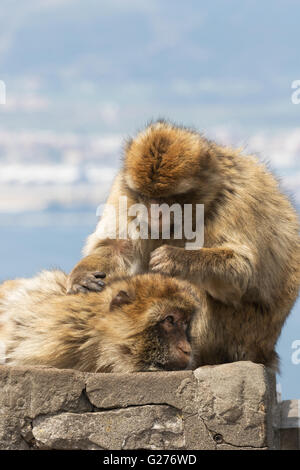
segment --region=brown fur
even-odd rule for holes
[[[115,181],[108,202],[117,208],[119,197],[126,194],[130,203],[142,202],[148,204],[153,200],[170,204],[179,203],[205,204],[205,220],[204,247],[199,250],[184,250],[186,240],[131,240],[131,252],[124,254],[117,249],[115,240],[110,244],[109,235],[99,237],[97,229],[89,238],[84,253],[90,257],[87,265],[84,258],[72,272],[69,279],[69,290],[73,289],[76,275],[78,285],[91,270],[100,269],[108,272],[123,271],[132,273],[152,271],[180,277],[191,281],[205,291],[209,305],[207,318],[199,317],[197,325],[199,361],[197,366],[212,361],[240,360],[246,357],[270,365],[275,365],[275,345],[285,320],[297,298],[300,282],[300,250],[298,217],[286,196],[281,191],[275,178],[257,158],[251,155],[245,156],[237,150],[220,146],[206,139],[196,132],[162,121],[150,125],[127,144],[125,151],[124,165]],[[99,228],[105,226],[106,221],[104,217],[99,224]],[[220,312],[213,317],[212,310]],[[211,346],[202,347],[204,343]]]
[[[194,289],[187,283],[159,275],[148,274],[110,281],[103,292],[66,296],[66,275],[59,271],[45,271],[35,278],[6,283],[0,287],[0,340],[6,345],[7,363],[11,365],[46,365],[61,368],[71,368],[93,372],[127,372],[164,369],[168,370],[186,368],[191,358],[190,354],[191,350],[185,331],[185,327],[199,307],[199,302]],[[168,320],[170,316],[176,320],[175,324],[170,326]]]

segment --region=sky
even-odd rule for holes
[[[134,134],[152,119],[163,117],[198,129],[218,142],[243,147],[246,152],[256,153],[281,178],[283,190],[291,196],[296,206],[300,206],[300,105],[292,103],[292,82],[300,80],[299,59],[299,29],[300,3],[296,0],[225,0],[214,0],[210,2],[167,0],[2,0],[0,15],[0,79],[6,84],[6,104],[0,104],[0,227],[5,235],[7,227],[51,227],[57,219],[57,212],[68,211],[68,216],[60,217],[61,223],[71,227],[80,221],[90,228],[95,222],[96,206],[104,201],[120,162],[124,140]],[[288,393],[300,396],[300,366],[291,365],[289,357],[292,340],[300,338],[300,307],[297,307],[287,325],[280,346],[284,355],[283,370],[289,372],[282,382]],[[74,264],[79,256],[78,247],[74,241]],[[17,258],[11,260],[16,272],[20,269]]]
[[[292,103],[292,83],[299,78],[297,54],[299,2],[293,1],[215,1],[204,4],[191,0],[185,3],[174,1],[113,0],[109,1],[81,0],[3,0],[0,15],[0,79],[6,83],[6,105],[0,105],[0,160],[3,164],[0,176],[1,193],[10,195],[8,202],[0,204],[0,211],[34,210],[66,204],[73,184],[88,182],[90,187],[97,184],[96,175],[106,169],[105,181],[112,180],[118,166],[124,139],[145,125],[149,120],[164,117],[199,129],[208,136],[258,154],[283,178],[284,185],[300,205],[299,168],[300,141],[299,122],[300,106]],[[95,204],[95,198],[105,200],[110,184],[105,185],[87,200],[74,200],[74,204]],[[45,185],[43,195],[36,186]],[[23,194],[21,201],[17,191]]]

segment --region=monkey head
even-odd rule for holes
[[[157,201],[193,191],[199,187],[199,174],[204,185],[206,178],[205,169],[210,158],[209,150],[210,146],[208,141],[199,134],[189,129],[173,125],[164,121],[159,121],[150,125],[133,139],[128,142],[125,149],[124,168],[124,182],[127,188],[140,196]]]
[[[200,306],[196,291],[189,283],[157,274],[145,274],[132,277],[127,282],[127,288],[124,289],[124,279],[118,286],[118,282],[113,283],[114,294],[110,304],[111,326],[118,321],[118,337],[115,337],[115,345],[118,349],[119,356],[126,365],[130,363],[133,371],[166,370],[176,370],[189,368],[192,358],[192,352],[190,340],[190,324],[193,317]]]

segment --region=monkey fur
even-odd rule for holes
[[[131,273],[158,272],[188,280],[205,292],[208,307],[206,318],[202,312],[194,331],[199,340],[195,352],[199,365],[237,360],[250,359],[276,368],[277,360],[274,348],[283,325],[297,297],[300,283],[300,245],[298,216],[288,199],[281,191],[277,180],[255,156],[242,154],[239,150],[220,146],[192,130],[163,121],[159,121],[151,124],[126,144],[123,165],[115,180],[107,203],[118,208],[120,196],[127,196],[128,205],[139,203],[149,205],[155,203],[205,205],[204,232],[204,246],[199,250],[185,250],[186,240],[141,239],[133,240],[110,239],[109,228],[109,214],[102,217],[95,232],[88,239],[84,251],[85,257],[74,269],[68,278],[68,292],[73,293],[93,289],[95,284],[94,271]]]
[[[165,277],[158,274],[148,274],[110,280],[103,292],[89,292],[88,294],[66,295],[66,285],[67,277],[62,271],[44,271],[33,279],[9,281],[0,286],[0,339],[6,348],[6,364],[11,365],[42,365],[63,368],[72,368],[90,372],[124,372],[186,369],[191,363],[191,347],[188,332],[189,323],[199,307],[198,295],[189,283]]]

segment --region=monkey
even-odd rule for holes
[[[244,342],[251,342],[253,349],[251,356],[276,369],[278,360],[274,348],[283,325],[297,297],[300,284],[300,245],[298,216],[288,198],[281,190],[277,180],[265,165],[252,155],[244,155],[241,150],[221,146],[193,130],[162,120],[152,123],[125,144],[123,164],[113,184],[107,203],[108,210],[103,215],[94,233],[88,237],[84,252],[84,258],[77,264],[68,277],[67,293],[86,292],[95,288],[98,272],[124,272],[132,274],[155,272],[187,280],[205,293],[208,306],[206,319],[201,315],[193,330],[198,333],[199,355],[199,365],[210,361],[229,360],[241,360],[250,353]],[[122,196],[127,198],[128,206],[141,203],[147,207],[148,216],[151,220],[151,203],[183,206],[190,203],[193,208],[193,225],[197,204],[204,204],[204,244],[196,249],[186,249],[187,240],[184,236],[180,239],[163,239],[160,233],[158,238],[136,239],[127,232],[127,238],[123,236],[124,220],[130,224],[132,217],[119,211]],[[204,325],[208,335],[216,337],[220,352],[219,357],[209,358],[203,348],[203,341],[213,343],[207,338],[202,337]],[[118,237],[111,237],[111,210],[116,207]],[[229,353],[225,340],[236,346],[236,350]],[[104,282],[96,288],[100,290],[105,287]],[[213,311],[218,312],[215,316],[211,317]],[[241,332],[247,326],[248,332]]]
[[[188,368],[192,360],[191,341],[189,335],[189,326],[192,318],[200,306],[197,293],[190,284],[158,274],[146,274],[129,277],[116,277],[109,280],[105,289],[99,292],[80,293],[76,295],[66,295],[67,276],[64,272],[56,270],[42,272],[34,278],[6,282],[0,286],[0,339],[6,348],[6,364],[14,366],[18,365],[33,366],[38,365],[76,369],[86,372],[116,372],[129,373],[142,371],[179,370]]]
[[[67,275],[61,271],[45,271],[32,279],[21,279],[6,282],[0,286],[0,342],[6,345],[6,363],[10,365],[42,365],[63,368],[73,368],[88,372],[128,372],[191,369],[204,365],[213,365],[240,360],[263,364],[276,370],[278,359],[274,347],[274,338],[280,334],[281,324],[269,311],[254,303],[242,311],[234,309],[213,298],[203,289],[197,288],[189,282],[154,273],[119,277],[110,276],[106,288],[102,291],[66,295]]]

